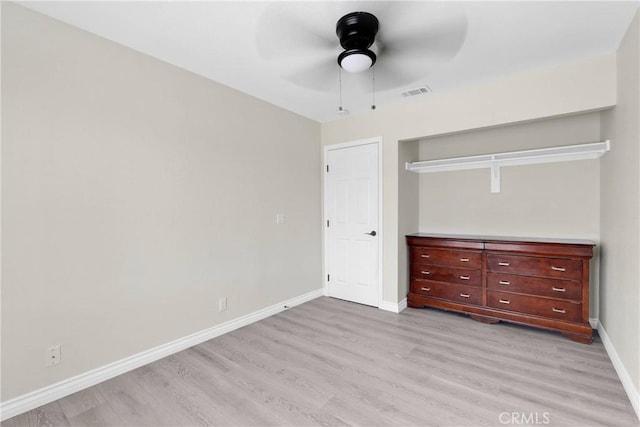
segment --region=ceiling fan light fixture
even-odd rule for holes
[[[338,56],[338,63],[342,69],[348,72],[355,73],[365,71],[375,64],[376,60],[376,55],[371,50],[365,49],[352,49],[350,50],[346,50]]]

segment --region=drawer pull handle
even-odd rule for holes
[[[462,293],[460,293],[460,297],[467,298],[471,297],[470,296],[470,294]]]
[[[422,274],[426,275],[430,275],[430,271],[421,271]]]
[[[566,288],[564,288],[552,287],[552,290],[558,292],[566,292]]]
[[[510,300],[499,299],[499,302],[503,304],[510,304]]]
[[[466,276],[462,275],[458,277],[462,280],[469,280],[470,278],[470,276]]]
[[[421,254],[421,257],[424,258],[429,258],[430,256],[426,254]]]
[[[565,272],[566,270],[566,268],[565,267],[561,267],[551,266],[551,269],[555,271]]]
[[[552,311],[558,313],[564,314],[567,312],[563,309],[558,309],[554,307],[553,309],[552,307]]]
[[[499,262],[498,265],[501,266],[508,266],[511,264],[507,262]]]
[[[428,287],[421,287],[421,290],[424,291],[429,291],[432,289]]]
[[[510,281],[500,280],[498,283],[501,285],[510,285]]]
[[[468,262],[471,260],[468,258],[460,258],[460,262]]]

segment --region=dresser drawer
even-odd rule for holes
[[[582,280],[582,261],[574,259],[554,258],[493,254],[487,254],[487,267],[489,271],[494,272],[513,274],[578,280]]]
[[[582,300],[582,286],[581,282],[566,280],[514,275],[498,273],[487,273],[487,288],[491,290],[520,293],[572,300]]]
[[[476,268],[481,269],[481,252],[448,250],[442,249],[435,249],[427,247],[411,247],[411,255],[412,263],[417,264],[428,264],[445,265],[457,267]]]
[[[481,302],[481,287],[475,287],[429,281],[413,279],[411,282],[411,291],[416,294],[423,296],[453,301],[466,304],[479,305]]]
[[[481,270],[472,269],[456,268],[452,267],[421,264],[412,265],[411,272],[411,278],[420,279],[472,286],[481,286],[482,275]]]
[[[550,318],[558,319],[575,322],[582,322],[582,304],[578,302],[574,302],[547,298],[513,294],[503,292],[487,291],[487,305],[494,308],[524,313]]]

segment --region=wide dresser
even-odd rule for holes
[[[475,320],[487,323],[504,321],[532,326],[560,332],[569,338],[582,343],[592,343],[592,329],[589,323],[589,266],[595,244],[587,240],[520,238],[416,233],[406,236],[409,252],[410,288],[407,300],[408,306],[413,308],[432,307],[469,314]]]

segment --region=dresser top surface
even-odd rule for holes
[[[530,237],[499,236],[483,235],[459,234],[421,233],[406,234],[406,237],[413,237],[439,239],[445,239],[465,241],[502,242],[537,243],[573,245],[595,246],[594,242],[589,240],[581,239],[544,238]]]

